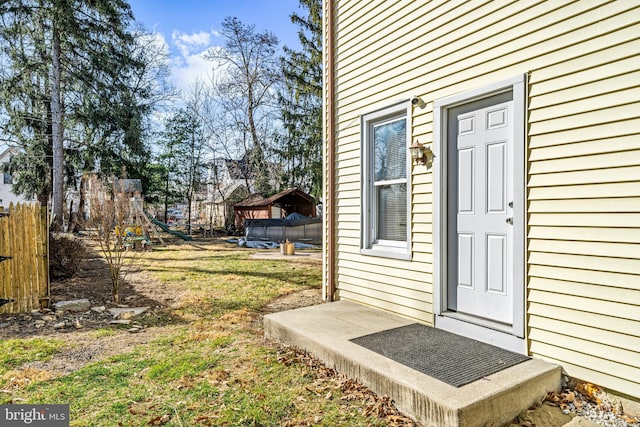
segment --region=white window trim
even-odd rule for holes
[[[411,139],[411,109],[409,99],[399,103],[365,114],[361,116],[361,228],[361,248],[360,253],[364,255],[409,260],[411,256],[411,159],[409,152],[409,143]],[[373,174],[373,160],[372,145],[369,140],[373,125],[386,120],[397,120],[403,116],[406,121],[406,179],[385,181],[380,183],[389,184],[405,182],[407,187],[407,237],[406,241],[375,240],[375,231],[377,227],[375,215],[376,210],[374,193]]]

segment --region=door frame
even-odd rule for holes
[[[527,354],[525,335],[525,280],[526,208],[525,158],[526,126],[526,73],[512,78],[438,100],[434,101],[434,131],[433,150],[436,157],[433,174],[434,256],[434,293],[433,297],[434,307],[435,327],[456,333],[520,353]],[[447,229],[448,223],[447,200],[447,145],[448,113],[451,108],[511,91],[513,95],[514,110],[513,125],[513,189],[514,194],[513,221],[513,326],[507,327],[484,320],[447,311]]]

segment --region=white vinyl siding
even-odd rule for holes
[[[433,101],[471,90],[524,73],[528,73],[526,193],[527,201],[527,309],[526,324],[530,355],[559,363],[568,374],[640,398],[640,171],[640,3],[632,1],[585,0],[579,1],[520,1],[500,0],[381,2],[337,0],[336,5],[336,195],[337,295],[432,324],[433,216],[431,169],[421,165],[411,167],[411,260],[373,259],[360,255],[360,116],[417,94],[427,103],[425,108],[412,108],[410,142],[433,143]]]

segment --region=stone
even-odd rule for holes
[[[77,318],[74,325],[76,329],[81,329],[83,327],[79,320]]]
[[[41,327],[45,326],[46,322],[42,320],[36,320],[35,323],[35,327],[38,328],[43,328]]]
[[[106,307],[104,306],[98,306],[94,307],[91,307],[91,311],[98,313],[102,313],[106,311]]]
[[[53,325],[54,330],[55,329],[61,329],[65,328],[66,325],[65,322],[60,322]]]
[[[55,321],[57,319],[56,316],[48,315],[43,315],[40,319],[46,322],[48,322]]]
[[[133,317],[139,315],[149,310],[149,307],[121,307],[117,308],[111,308],[107,310],[117,319],[122,317],[119,317],[121,313],[128,312],[133,312],[133,316],[130,316]],[[125,317],[127,316],[126,314],[124,318],[129,318],[129,317]]]
[[[576,417],[575,417],[569,422],[563,425],[563,427],[601,427],[597,424],[591,421],[579,416],[578,416]]]
[[[131,320],[113,320],[109,322],[109,324],[120,325],[127,325],[131,324]]]
[[[0,329],[3,328],[9,327],[10,325],[10,323],[0,323]]]
[[[122,311],[115,315],[115,319],[123,320],[132,319],[134,316],[135,318],[135,313],[132,309],[131,311]]]
[[[82,312],[86,311],[90,309],[90,303],[88,299],[79,299],[75,300],[62,301],[58,302],[54,305],[56,311],[67,311]]]

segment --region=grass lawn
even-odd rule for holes
[[[70,403],[72,426],[141,426],[156,425],[179,426],[283,426],[314,425],[337,426],[407,425],[408,421],[389,409],[389,403],[319,364],[313,359],[296,351],[277,347],[264,341],[261,316],[266,304],[280,296],[304,289],[319,288],[321,281],[321,263],[255,259],[250,257],[251,251],[213,242],[156,247],[137,262],[165,292],[170,291],[176,296],[172,303],[139,319],[146,327],[132,343],[127,329],[109,328],[85,332],[80,343],[68,344],[63,333],[48,337],[6,339],[0,342],[0,403]],[[113,349],[109,357],[85,364],[69,373],[48,374],[42,370],[29,373],[29,364],[37,361],[44,362],[61,354],[103,338],[117,347],[122,338],[122,348]]]

